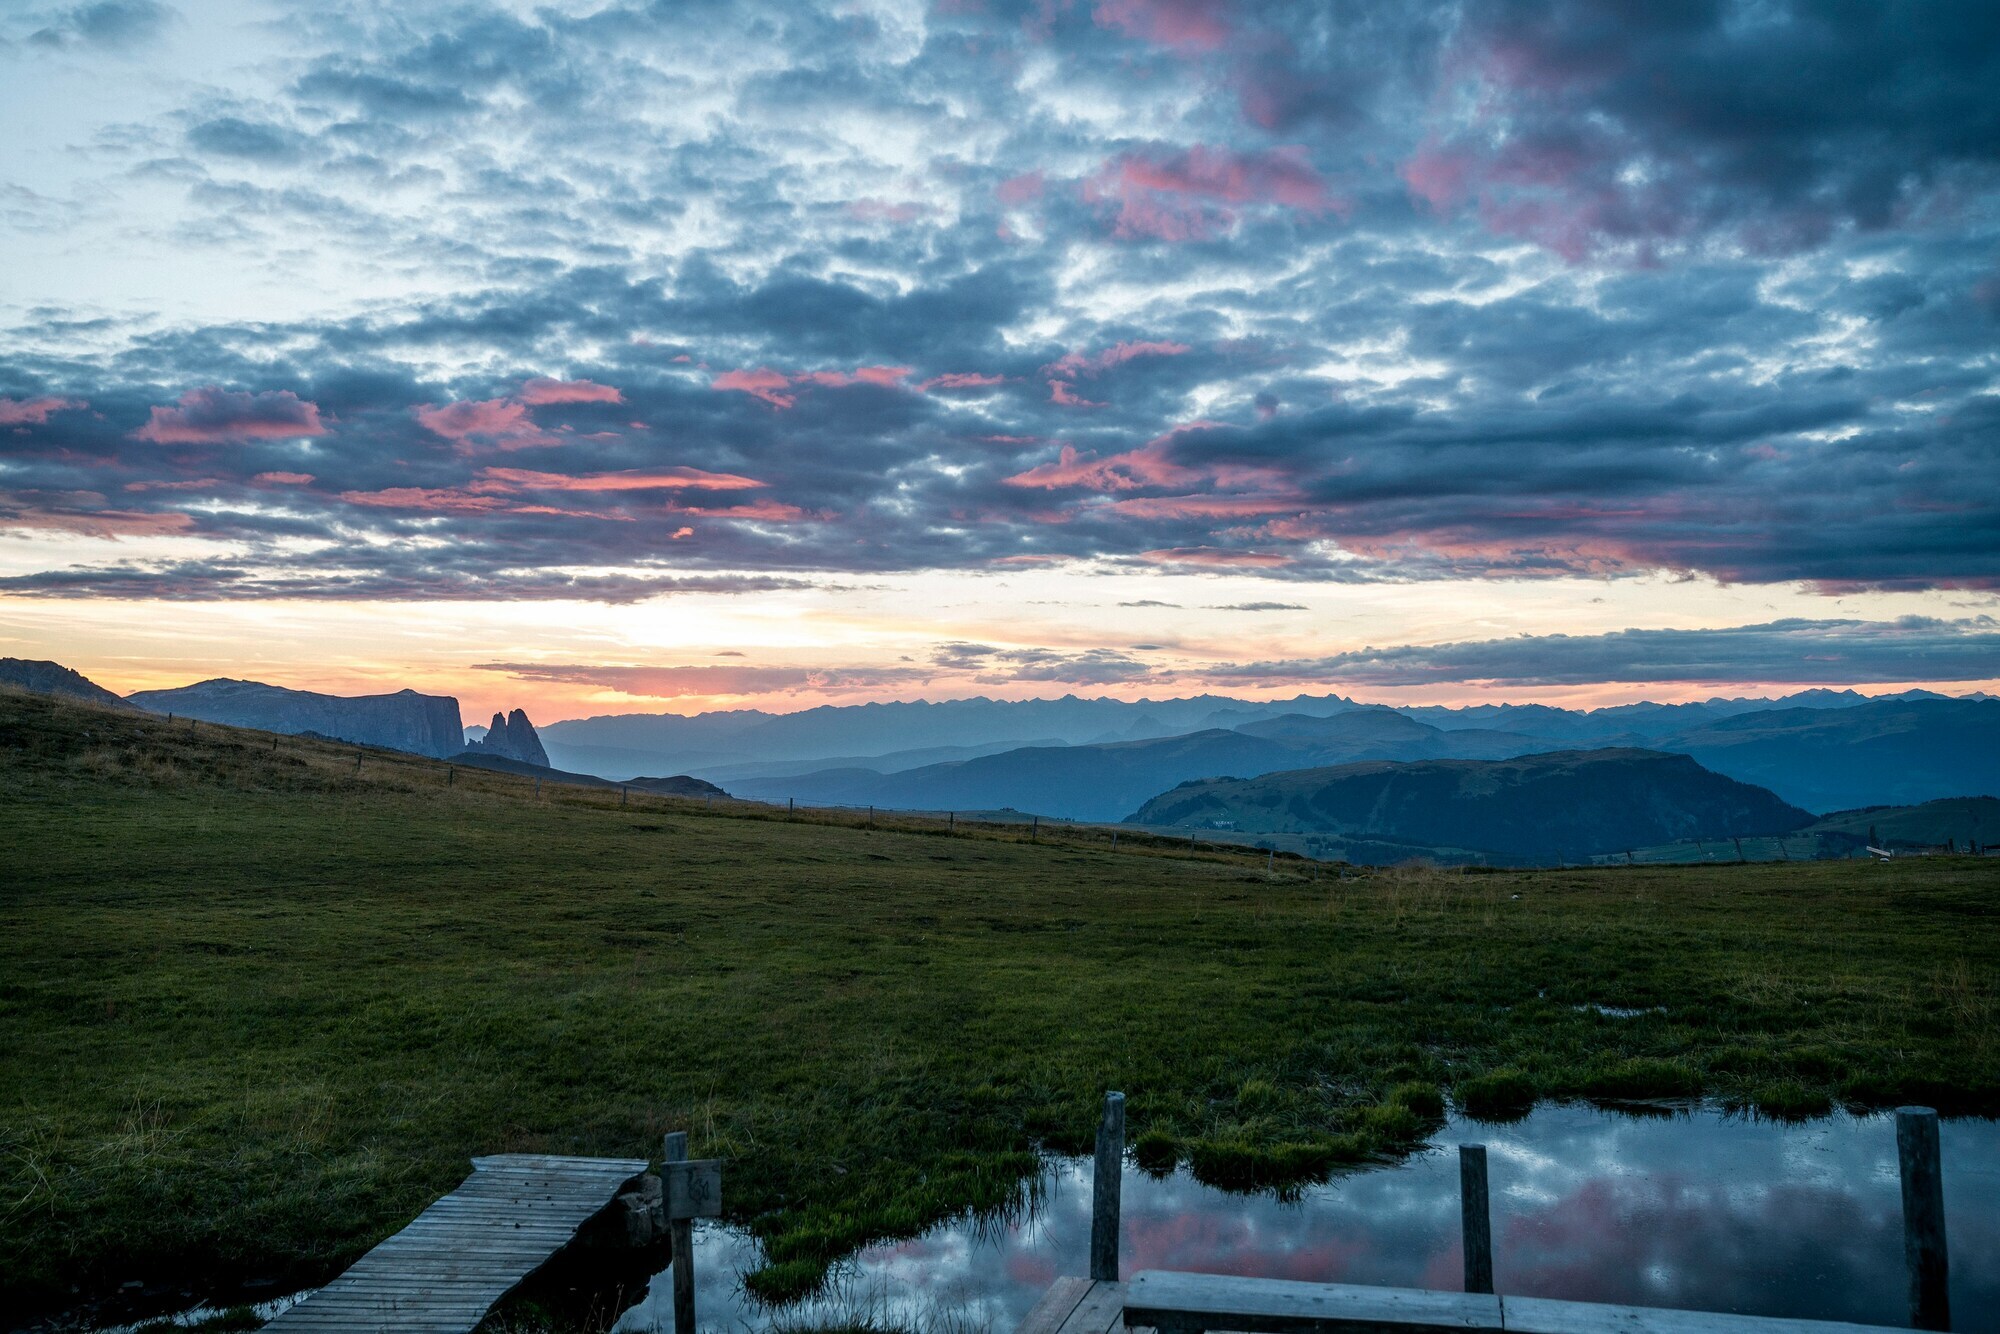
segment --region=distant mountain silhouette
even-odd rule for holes
[[[1094,745],[1024,748],[886,775],[855,766],[786,778],[748,779],[735,784],[737,794],[760,799],[910,809],[1017,809],[1078,820],[1116,821],[1167,783],[1219,774],[1251,775],[1355,759],[1514,754],[1550,747],[1550,743],[1485,731],[1446,732],[1385,709],[1367,707],[1320,719],[1289,714],[1260,725],[1278,735],[1254,736],[1248,730],[1210,729],[1180,736]]]
[[[1486,855],[1495,860],[1542,863],[1686,839],[1786,833],[1813,823],[1811,815],[1770,792],[1711,772],[1687,756],[1627,748],[1543,753],[1502,760],[1440,760],[1360,763],[1266,774],[1260,777],[1199,780],[1183,784],[1142,804],[1131,822],[1156,826],[1228,827],[1240,832],[1317,834]]]
[[[120,697],[78,673],[53,661],[8,658],[0,658],[0,684],[12,685],[38,693],[66,696],[112,707],[126,708],[131,707]]]
[[[479,740],[465,744],[467,752],[505,757],[548,768],[550,761],[536,730],[524,710],[516,709],[507,714],[496,711],[485,733]]]
[[[1814,810],[1830,811],[1872,804],[1915,804],[1943,797],[2000,791],[2000,699],[1901,698],[1833,708],[1794,708],[1743,713],[1658,737],[1649,744],[1658,749],[1688,754],[1719,773],[1770,788],[1788,801]]]
[[[128,701],[149,711],[289,734],[312,732],[337,740],[381,746],[434,757],[449,757],[464,748],[458,701],[454,697],[425,695],[408,689],[389,694],[347,697],[295,690],[249,681],[215,679],[184,687],[134,693]]]

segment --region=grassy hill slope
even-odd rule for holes
[[[1132,818],[1145,825],[1224,824],[1239,831],[1317,833],[1455,851],[1473,850],[1501,859],[1544,864],[1685,837],[1784,833],[1811,823],[1812,817],[1768,792],[1707,771],[1688,757],[1632,748],[1557,752],[1491,761],[1441,760],[1404,763],[1363,763],[1268,774],[1252,779],[1217,779],[1186,783],[1145,803]]]
[[[831,825],[742,806],[554,787],[401,755],[324,743],[163,720],[0,690],[0,1309],[23,1312],[148,1274],[323,1277],[405,1222],[487,1151],[654,1154],[663,1130],[690,1128],[695,1154],[726,1159],[728,1213],[765,1241],[759,1292],[798,1291],[857,1244],[1011,1198],[1041,1149],[1086,1146],[1103,1089],[1123,1088],[1145,1162],[1188,1161],[1204,1179],[1240,1186],[1300,1179],[1421,1142],[1444,1095],[1494,1111],[1531,1096],[1715,1095],[1781,1113],[1911,1101],[2000,1113],[2000,862],[1934,859],[1906,863],[1470,875],[1398,872],[1338,881],[1230,855],[1168,856],[1138,844],[1027,843],[1025,831]],[[1626,1020],[1579,1008],[1586,1002],[1648,1011]]]

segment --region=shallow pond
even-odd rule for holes
[[[1549,1106],[1509,1126],[1452,1121],[1426,1151],[1397,1166],[1359,1172],[1304,1191],[1294,1200],[1228,1194],[1196,1183],[1183,1171],[1158,1180],[1128,1166],[1123,1182],[1123,1266],[1450,1289],[1461,1284],[1456,1144],[1488,1145],[1497,1288],[1508,1293],[1634,1304],[1905,1325],[1907,1310],[1893,1116],[1836,1116],[1802,1124],[1778,1124],[1696,1106],[1665,1115],[1629,1115],[1586,1106]],[[1051,1159],[1032,1210],[1011,1221],[963,1219],[911,1240],[869,1248],[842,1266],[827,1298],[774,1310],[749,1301],[739,1276],[757,1264],[755,1244],[734,1229],[707,1226],[696,1233],[697,1304],[703,1328],[751,1330],[799,1321],[859,1316],[922,1328],[1011,1330],[1056,1276],[1086,1272],[1091,1171],[1087,1160]],[[1954,1327],[1961,1334],[2000,1334],[2000,1120],[1956,1120],[1941,1126]],[[670,1286],[663,1275],[617,1328],[633,1332],[671,1329]]]

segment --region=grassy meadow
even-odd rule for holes
[[[0,1309],[59,1306],[127,1279],[179,1272],[315,1280],[334,1272],[459,1181],[478,1152],[656,1155],[663,1130],[689,1128],[696,1155],[725,1157],[727,1213],[763,1238],[770,1263],[752,1282],[773,1296],[803,1290],[857,1244],[1011,1198],[1041,1150],[1087,1147],[1103,1090],[1122,1087],[1139,1160],[1243,1187],[1290,1183],[1413,1146],[1435,1127],[1444,1097],[1501,1117],[1540,1097],[1655,1098],[1708,1094],[1782,1116],[1920,1100],[1953,1111],[2000,1113],[2000,859],[1463,873],[1407,868],[1357,875],[1249,855],[1067,834],[1032,845],[1023,830],[828,819],[551,786],[382,753],[323,743],[117,713],[0,691]],[[1592,1004],[1667,1012],[1608,1018]]]

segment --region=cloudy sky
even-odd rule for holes
[[[1346,692],[1387,700],[1684,698],[1796,684],[1994,688],[2000,654],[2000,10],[1990,2],[1229,3],[1218,0],[848,0],[836,4],[256,0],[23,2],[0,20],[0,654],[58,658],[121,690],[227,674],[341,691],[415,686],[542,715],[966,695]]]

